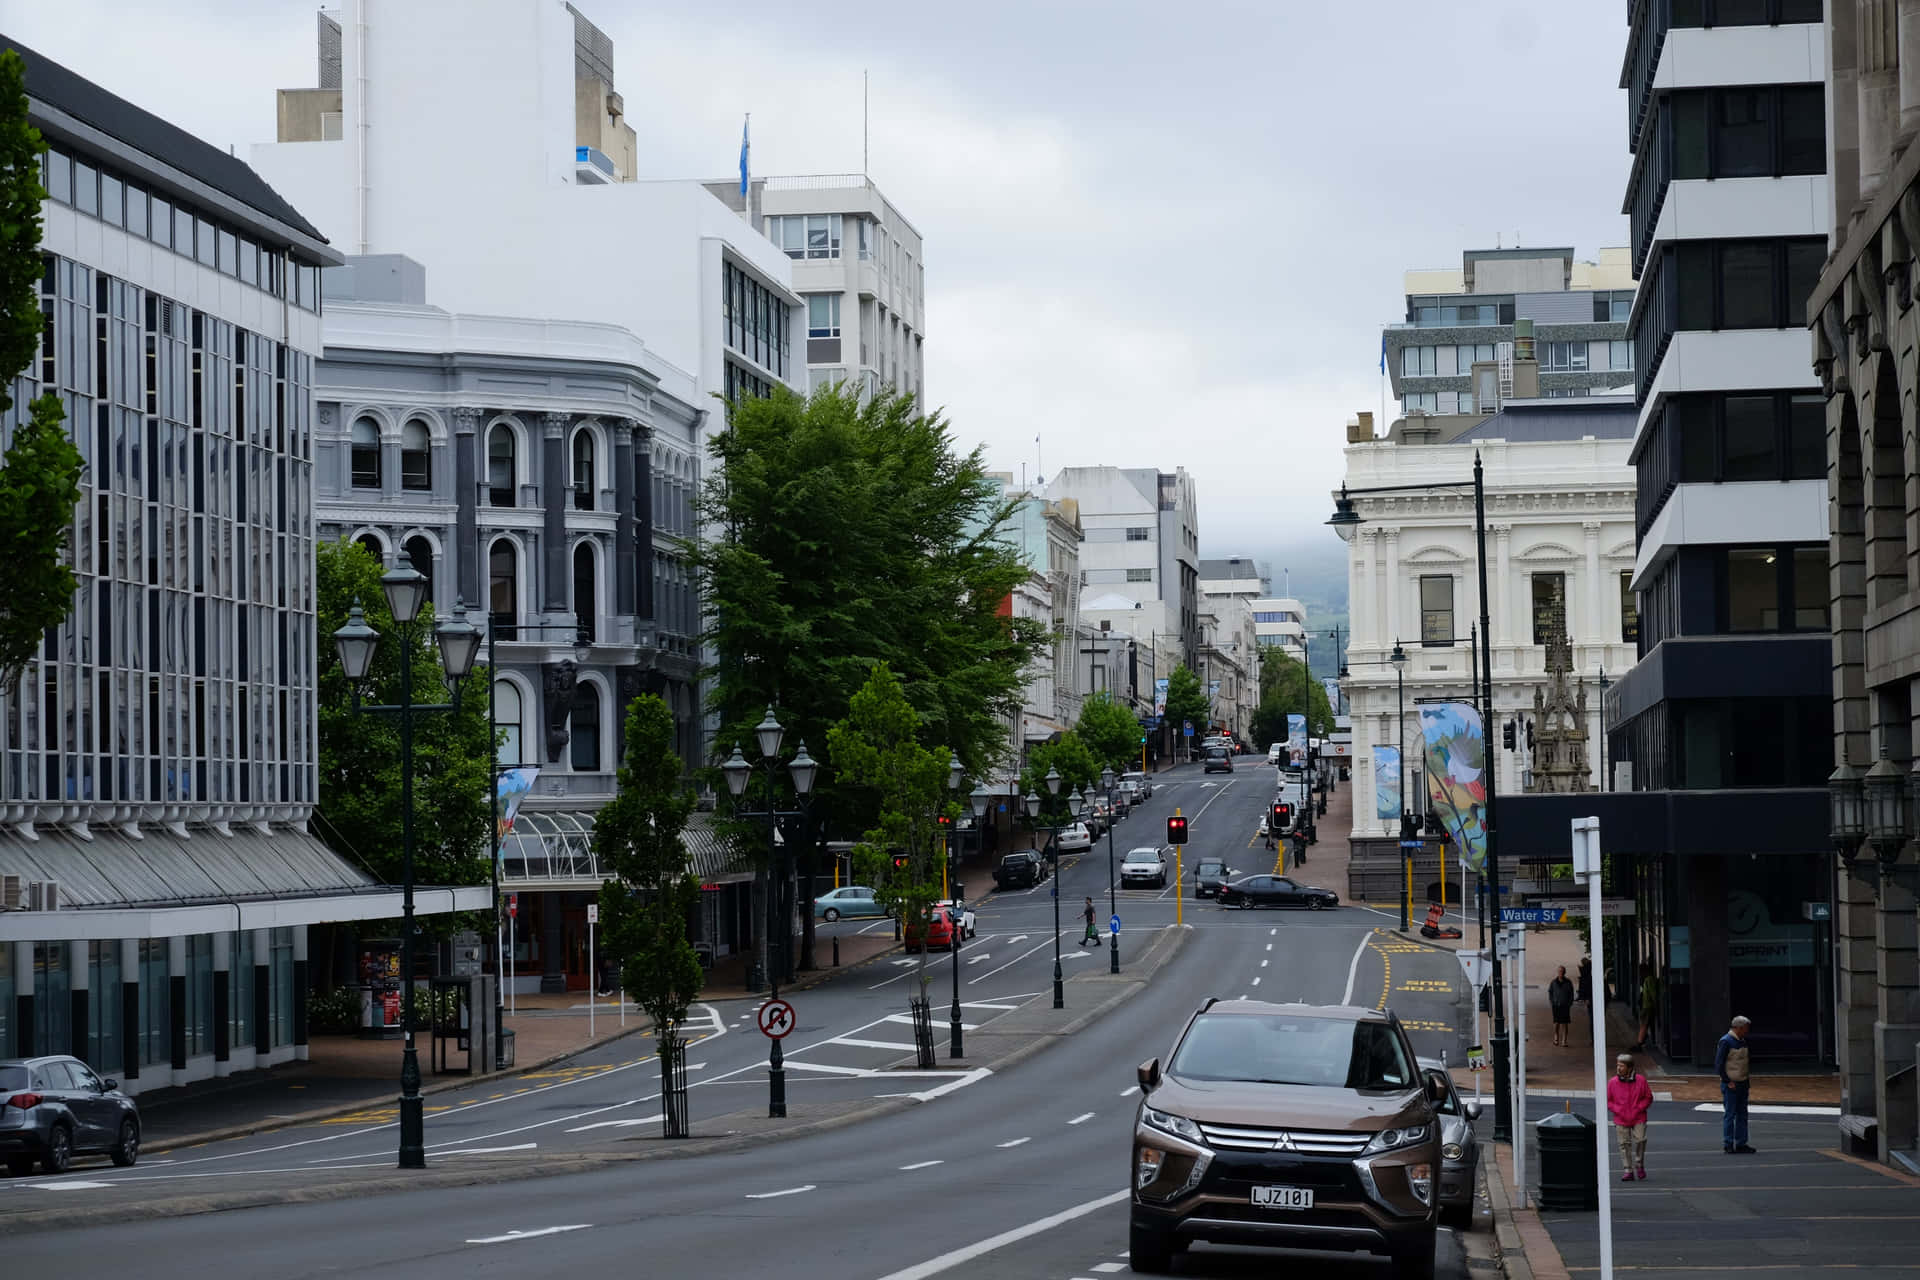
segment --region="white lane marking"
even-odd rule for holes
[[[1052,944],[1054,939],[1046,939],[1027,951],[1022,953],[1011,960],[975,978],[970,978],[967,985],[974,985],[1013,965],[1019,961]]]
[[[907,1097],[922,1102],[926,1102],[968,1086],[993,1074],[988,1068],[976,1068],[945,1084],[926,1091],[901,1093],[881,1094],[880,1097]],[[908,1076],[915,1075],[938,1076],[952,1073],[934,1072],[888,1072],[889,1076]]]
[[[899,1167],[900,1171],[913,1171],[942,1164],[945,1162],[939,1159],[934,1159],[910,1164]]]
[[[1270,928],[1270,936],[1277,936],[1277,927],[1273,927],[1275,928]],[[1269,946],[1270,949],[1270,943]]]
[[[911,1025],[913,1020],[910,1015],[894,1013],[887,1016],[886,1021],[892,1023]],[[977,1030],[977,1024],[961,1022],[962,1030]],[[950,1021],[946,1025],[951,1026]]]
[[[1133,1096],[1139,1092],[1139,1086],[1135,1085],[1129,1087],[1121,1092],[1119,1096],[1124,1098]]]
[[[807,1184],[802,1186],[794,1187],[766,1193],[747,1193],[744,1198],[755,1199],[765,1199],[776,1198],[809,1192],[817,1188],[815,1184]]]
[[[1260,977],[1257,976],[1251,979],[1251,985],[1257,987],[1261,981]]]
[[[1273,943],[1269,943],[1265,945],[1265,950],[1269,952],[1273,950]]]
[[[67,1191],[105,1188],[114,1185],[108,1182],[84,1180],[67,1181],[27,1184],[37,1189],[51,1191]]]
[[[1372,934],[1368,932],[1363,934],[1350,962],[1349,972],[1345,989],[1341,1002],[1342,1005],[1351,1005],[1354,987],[1357,978],[1357,972],[1361,957],[1365,953]]]
[[[661,1114],[648,1117],[598,1122],[566,1130],[567,1133],[575,1133],[604,1128],[615,1127],[634,1127],[659,1122],[662,1118]]]
[[[1121,1190],[1069,1208],[958,1249],[942,1253],[924,1262],[891,1273],[880,1280],[922,1280],[952,1269],[1014,1243],[1051,1230],[1056,1227],[1107,1207],[1127,1200],[1132,1192]]]
[[[1020,1005],[1005,1003],[997,1003],[981,1001],[974,1002],[963,1002],[963,1008],[976,1008],[1000,1011],[1009,1011],[1017,1009]]]
[[[451,1155],[465,1155],[499,1153],[535,1149],[539,1145],[535,1142],[528,1142],[519,1144],[495,1147],[469,1148],[444,1153]]]
[[[1125,1264],[1114,1262],[1108,1262],[1095,1265],[1090,1269],[1097,1273],[1110,1274],[1119,1272],[1125,1269]]]
[[[1026,1143],[1031,1140],[1029,1136],[1025,1136],[1006,1142],[996,1144],[998,1148],[1003,1149],[1013,1148]]]
[[[789,1059],[784,1062],[785,1069],[807,1071],[856,1077],[869,1077],[877,1073],[873,1070],[807,1062]]]
[[[991,957],[991,953],[986,953],[982,952],[967,959],[965,963],[970,966],[987,960]]]
[[[1006,939],[1008,945],[1018,944],[1018,942],[1027,940],[1031,935],[1025,934],[1016,934]]]
[[[1260,962],[1260,967],[1264,968],[1268,966],[1269,962],[1267,959],[1262,959]]]
[[[591,1224],[573,1224],[525,1231],[515,1229],[502,1235],[467,1239],[464,1243],[473,1244],[493,1244],[517,1241],[575,1231],[590,1228]]]
[[[1753,1104],[1747,1108],[1750,1113],[1757,1114],[1818,1116],[1829,1117],[1842,1115],[1841,1108],[1813,1105]],[[1693,1107],[1696,1112],[1722,1113],[1724,1107],[1719,1103],[1703,1103]]]
[[[1207,800],[1189,819],[1189,823],[1201,817],[1209,807],[1235,785],[1232,780],[1225,784],[1220,784],[1215,795]]]
[[[898,1042],[849,1037],[840,1037],[829,1042],[834,1044],[854,1047],[909,1051],[916,1050],[916,1044],[909,1042]]]
[[[1095,1117],[1095,1112],[1086,1112],[1068,1121],[1068,1125],[1079,1125]]]

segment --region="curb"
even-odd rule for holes
[[[1489,1147],[1495,1151],[1496,1158],[1487,1172],[1486,1182],[1493,1222],[1494,1252],[1502,1273],[1509,1280],[1533,1280],[1534,1274],[1513,1218],[1513,1209],[1495,1146],[1490,1142]]]

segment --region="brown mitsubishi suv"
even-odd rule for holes
[[[1210,1000],[1189,1021],[1164,1068],[1157,1058],[1139,1066],[1141,1101],[1133,1140],[1130,1257],[1133,1271],[1160,1273],[1192,1242],[1386,1254],[1392,1258],[1397,1278],[1427,1280],[1433,1275],[1441,1149],[1433,1098],[1442,1086],[1423,1072],[1396,1016],[1368,1009]]]

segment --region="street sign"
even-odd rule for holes
[[[1461,951],[1455,953],[1457,960],[1462,967],[1464,979],[1476,990],[1489,980],[1489,962],[1483,954],[1477,952]]]
[[[1194,736],[1194,730],[1191,720],[1183,722],[1183,736],[1188,737]]]
[[[775,999],[765,1003],[757,1010],[757,1024],[762,1034],[771,1039],[783,1039],[793,1031],[796,1021],[793,1007],[784,1000]]]
[[[1488,887],[1485,881],[1482,880],[1476,884],[1475,890],[1477,895],[1484,895]],[[1511,893],[1511,886],[1507,885],[1501,885],[1498,889],[1498,894],[1505,895]]]
[[[1804,919],[1811,922],[1822,922],[1831,920],[1831,909],[1830,904],[1822,902],[1813,902],[1809,901],[1802,904]]]
[[[1500,922],[1504,924],[1561,924],[1566,914],[1562,909],[1555,907],[1524,907],[1520,908],[1502,907],[1499,912]]]
[[[1536,901],[1532,906],[1561,910],[1565,916],[1586,918],[1590,906],[1585,899],[1547,899]],[[1634,901],[1626,898],[1607,898],[1602,900],[1601,912],[1604,917],[1633,916],[1636,910]]]
[[[586,907],[586,921],[590,924],[597,924],[598,920],[598,904],[588,904]]]
[[[1468,1047],[1468,1069],[1473,1072],[1485,1070],[1487,1066],[1482,1046],[1476,1045]]]
[[[1417,839],[1404,839],[1399,842],[1400,846],[1403,850],[1420,850],[1426,848],[1426,841]]]
[[[1120,932],[1121,926],[1121,920],[1117,913],[1110,916],[1109,927],[1112,934],[1116,935]]]
[[[517,918],[517,893],[508,893],[508,914],[510,918]]]

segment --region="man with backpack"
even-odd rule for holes
[[[1096,922],[1096,910],[1092,899],[1089,895],[1085,900],[1085,905],[1082,913],[1085,924],[1085,935],[1081,941],[1082,946],[1090,942],[1097,946],[1104,945],[1098,932]]]

